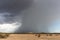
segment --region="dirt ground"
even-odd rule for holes
[[[40,34],[11,34],[6,38],[0,38],[0,40],[60,40],[60,34],[56,34],[50,35],[42,34],[38,35]]]

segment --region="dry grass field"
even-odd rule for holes
[[[52,34],[54,35],[48,34],[49,35],[43,34],[11,34],[6,38],[0,38],[0,40],[60,40],[60,34]]]

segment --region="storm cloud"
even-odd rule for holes
[[[13,31],[14,33],[27,33],[27,32],[33,32],[33,33],[41,33],[41,32],[45,32],[45,33],[54,33],[54,32],[60,32],[60,29],[59,29],[60,25],[59,24],[60,24],[60,21],[59,20],[60,20],[60,0],[0,0],[0,23],[3,23],[4,25],[6,25],[6,23],[10,23],[10,24],[7,24],[7,26],[6,27],[5,26],[3,27],[3,25],[0,25],[1,27],[0,27],[0,33],[2,31],[2,32],[10,32],[11,34]],[[14,25],[16,23],[16,25]],[[13,23],[13,26],[12,23]],[[11,27],[12,24],[12,27]],[[5,29],[5,28],[7,28]],[[19,29],[17,30],[17,29]],[[17,23],[16,23],[17,22]],[[55,24],[54,23],[55,23]],[[11,24],[11,25],[10,24]],[[10,25],[10,26],[9,25]],[[56,25],[56,26],[55,26]],[[8,26],[9,26],[9,27]],[[58,26],[58,27],[57,26]],[[5,28],[4,27],[5,27]],[[2,28],[2,29],[1,29]],[[3,29],[4,29],[4,30]],[[55,30],[56,29],[56,30]],[[58,29],[58,30],[57,29]],[[59,31],[58,30],[59,30]]]
[[[23,22],[22,27],[21,27],[19,32],[26,32],[24,33],[28,32],[39,33],[43,32],[48,33],[53,33],[58,32],[59,33],[60,31],[60,30],[58,31],[58,28],[60,28],[60,26],[57,25],[58,24],[58,20],[60,20],[60,0],[35,0],[35,3],[32,5],[33,6],[26,10],[26,11]],[[57,23],[55,24],[52,24],[54,20],[54,23]],[[55,27],[51,25],[56,25]],[[57,26],[58,26],[58,27],[57,28]],[[55,31],[55,29],[56,29],[56,30]],[[56,21],[56,22],[55,22],[55,21]]]
[[[14,32],[17,28],[21,26],[22,20],[22,18],[24,14],[24,10],[25,10],[30,7],[31,3],[32,5],[33,0],[0,0],[0,32],[8,32],[6,33]],[[22,11],[23,11],[23,12],[22,13]]]

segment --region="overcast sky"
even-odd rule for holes
[[[21,28],[21,31],[26,32],[32,31],[33,32],[52,32],[50,33],[59,32],[60,34],[60,29],[57,28],[60,28],[60,21],[59,23],[60,19],[60,0],[35,0],[35,3],[32,5],[33,6],[28,9],[27,10],[25,14],[24,20],[23,24]],[[59,30],[59,31],[58,32],[58,30]]]
[[[13,30],[13,29],[11,29],[12,27],[11,28],[7,26],[9,28],[9,30],[7,30],[8,32],[16,30],[17,33],[19,33],[19,32],[35,32],[35,33],[46,32],[47,34],[49,31],[50,33],[59,32],[60,33],[60,0],[34,0],[34,2],[32,0],[0,0],[0,23],[10,23],[11,21],[13,24],[14,22],[18,22],[21,23],[21,21],[20,20],[22,19],[22,16],[24,16],[22,21],[22,26],[18,27],[17,26],[14,26],[15,28],[18,28],[18,30],[15,29]],[[1,28],[0,31],[1,31]],[[16,20],[18,20],[16,21]],[[9,30],[11,30],[9,31]],[[33,2],[33,3],[32,2]],[[6,16],[7,15],[7,16]],[[17,16],[17,17],[16,16]],[[15,18],[14,18],[15,17]],[[4,28],[4,27],[3,28]],[[7,29],[7,28],[6,28]],[[58,31],[59,30],[59,31]]]

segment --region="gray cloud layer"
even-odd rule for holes
[[[25,12],[25,17],[24,18],[22,27],[20,28],[21,32],[36,32],[34,33],[38,32],[36,33],[44,32],[56,32],[56,31],[53,27],[52,25],[51,27],[51,23],[56,20],[58,20],[56,19],[60,20],[60,1],[58,0],[36,0],[34,4],[33,4],[31,8],[27,9],[26,14]],[[54,28],[58,29],[59,27],[58,28],[56,27]],[[52,31],[50,31],[51,29]],[[53,31],[53,30],[54,30],[55,31]],[[20,31],[19,30],[19,32],[20,32]]]
[[[22,23],[22,18],[24,14],[24,10],[30,7],[30,5],[32,4],[33,0],[0,0],[0,32],[7,32],[8,33],[8,32],[10,33],[10,32],[15,32],[15,30],[17,30],[18,27],[20,23],[20,27],[21,27],[21,23]],[[15,23],[18,22],[17,25],[16,24],[14,25],[12,23]],[[23,12],[22,12],[23,11]],[[15,26],[16,25],[16,26]],[[17,25],[18,25],[18,26]],[[21,31],[20,32],[21,32]]]
[[[0,22],[1,22],[1,20],[3,20],[2,22],[4,23],[3,21],[5,21],[6,20],[7,23],[9,23],[18,20],[17,22],[19,22],[21,19],[23,15],[22,14],[24,14],[24,17],[22,22],[23,23],[22,26],[16,32],[19,33],[21,32],[22,33],[22,32],[36,32],[39,33],[39,32],[52,32],[52,31],[50,31],[52,27],[49,27],[51,22],[52,23],[52,21],[56,20],[56,19],[59,19],[60,20],[60,1],[59,0],[34,0],[35,1],[35,3],[32,4],[33,1],[32,0],[0,0],[0,14],[4,14],[4,16],[2,17],[2,19],[0,18],[1,19]],[[7,19],[3,20],[4,18],[5,17]],[[29,5],[32,4],[32,6]],[[54,30],[53,32],[57,30]],[[7,13],[6,15],[5,13]],[[57,27],[54,27],[57,28]],[[29,8],[27,9],[27,8]],[[16,16],[18,16],[16,17]],[[7,20],[8,19],[8,20]]]
[[[12,22],[17,18],[14,19],[15,16],[20,15],[20,18],[22,13],[20,12],[23,11],[23,10],[28,8],[32,2],[32,0],[0,0],[0,14],[2,14],[1,17],[2,15],[1,21],[3,17],[4,19],[5,17],[4,21],[8,23],[11,22]]]

